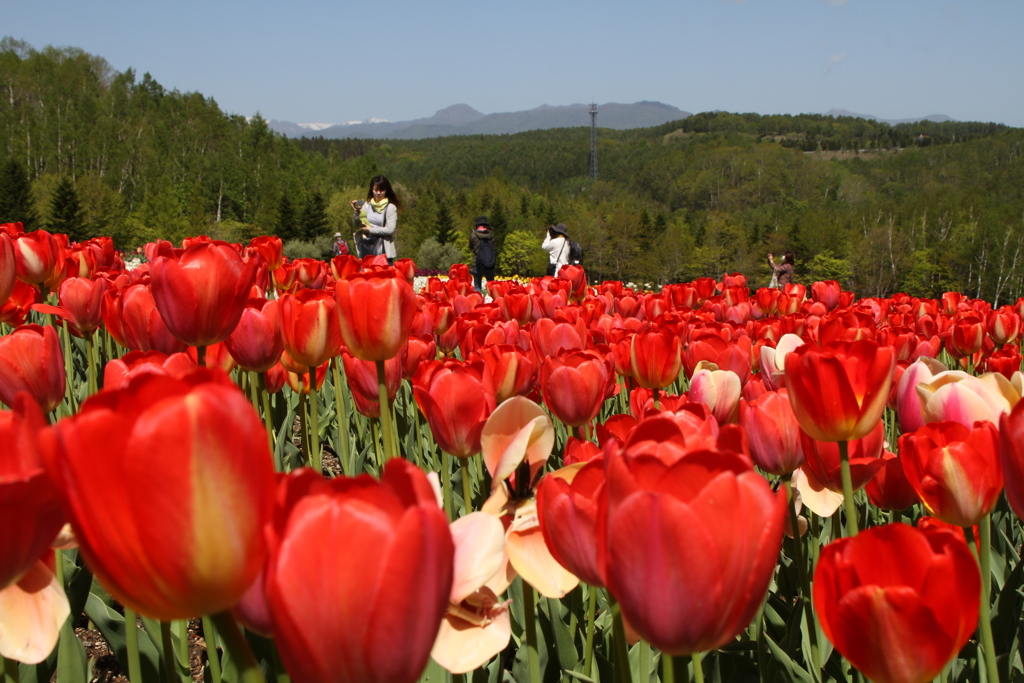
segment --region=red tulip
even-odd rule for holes
[[[284,294],[280,300],[280,316],[284,347],[294,362],[307,368],[320,366],[331,358],[340,354],[341,348],[341,334],[338,324],[337,305],[333,295],[329,292],[315,289],[304,289],[295,294]]]
[[[10,237],[7,233],[0,232],[0,306],[7,302],[14,290],[16,280],[16,261],[14,247]]]
[[[805,462],[805,458],[800,441],[800,429],[788,398],[786,389],[781,389],[776,392],[768,392],[753,401],[740,401],[739,420],[745,431],[749,440],[751,455],[755,463],[765,472],[776,475],[783,475],[791,473]]]
[[[13,244],[15,253],[17,277],[25,283],[41,286],[59,276],[65,265],[65,252],[64,243],[56,236],[44,230],[39,230],[16,237]]]
[[[130,351],[121,358],[109,361],[104,368],[104,378],[103,385],[104,389],[119,389],[125,386],[133,377],[144,374],[152,374],[165,375],[176,378],[181,379],[195,371],[197,367],[196,361],[191,358],[188,353],[176,353],[169,356],[159,351]]]
[[[347,382],[352,393],[355,407],[358,412],[367,417],[380,418],[380,410],[378,376],[375,363],[368,361],[362,361],[343,351],[341,356]],[[389,400],[393,401],[401,385],[402,379],[402,365],[399,356],[385,361],[386,388]]]
[[[543,536],[548,549],[558,563],[581,580],[592,586],[603,587],[604,581],[598,561],[595,535],[598,524],[598,504],[605,485],[605,469],[603,460],[599,457],[574,466],[570,465],[542,479],[537,490],[537,512]]]
[[[359,273],[337,283],[335,292],[343,341],[348,350],[354,357],[367,361],[385,360],[396,357],[409,335],[416,309],[416,299],[411,285],[393,270]]]
[[[280,300],[254,299],[248,301],[235,329],[224,342],[228,351],[242,369],[253,372],[265,372],[279,361],[284,345],[281,329]]]
[[[806,343],[787,355],[785,361],[786,386],[793,409],[801,428],[813,438],[820,441],[848,441],[862,438],[878,424],[887,401],[895,364],[895,355],[890,347],[881,347],[871,339],[852,342],[836,342],[826,347]]]
[[[954,422],[928,423],[915,432],[901,436],[899,442],[899,455],[906,477],[930,515],[957,526],[972,526],[989,514],[997,502],[1003,487],[1003,475],[999,462],[999,435],[991,422],[976,422],[973,430]]]
[[[251,240],[250,247],[258,252],[266,263],[271,273],[281,267],[283,260],[283,244],[281,239],[276,236],[259,236]]]
[[[47,414],[55,409],[64,398],[66,383],[64,361],[58,334],[52,326],[23,325],[7,335],[0,338],[0,402],[11,407],[18,392],[28,392]]]
[[[10,297],[0,308],[0,321],[15,327],[25,324],[35,304],[41,300],[41,293],[35,286],[16,280]]]
[[[492,378],[496,396],[496,403],[500,404],[515,395],[525,396],[535,387],[537,379],[537,365],[532,355],[515,346],[504,344],[483,346],[470,357],[483,361]]]
[[[86,401],[77,415],[58,424],[58,448],[47,459],[47,469],[61,491],[82,553],[99,580],[123,604],[160,620],[180,619],[224,610],[236,603],[259,573],[267,550],[262,528],[270,519],[274,487],[272,460],[262,422],[243,395],[223,373],[203,369],[181,380],[153,375],[137,377],[121,390],[105,390]]]
[[[236,327],[249,296],[259,264],[256,259],[243,260],[236,250],[227,244],[210,242],[192,245],[178,257],[158,257],[152,263],[150,268],[153,295],[156,306],[171,333],[190,346],[208,346],[225,340]]]
[[[1024,517],[1024,401],[1020,401],[1009,414],[1002,415],[999,422],[1000,460],[1005,483],[1006,498],[1018,518]]]
[[[327,268],[324,262],[313,258],[298,258],[291,263],[295,270],[297,280],[303,287],[311,289],[322,289],[326,282],[328,273]]]
[[[767,591],[781,544],[786,506],[785,494],[775,493],[742,454],[728,451],[696,451],[673,461],[642,451],[632,454],[629,445],[623,455],[613,454],[607,460],[606,496],[597,515],[607,521],[600,524],[597,535],[598,557],[609,592],[619,601],[624,618],[642,638],[669,655],[683,655],[715,649],[734,639],[753,619]],[[643,424],[653,424],[657,417]]]
[[[575,324],[567,322],[558,322],[547,318],[543,318],[534,322],[531,328],[531,337],[539,358],[555,357],[561,350],[581,350],[586,348],[589,336],[585,325],[581,319]]]
[[[36,310],[57,315],[68,323],[68,330],[77,337],[88,337],[102,324],[102,306],[105,293],[111,286],[109,281],[101,278],[94,280],[82,277],[69,277],[60,284],[58,292],[59,307],[44,305],[35,306]]]
[[[856,491],[865,486],[884,464],[882,459],[884,440],[884,428],[882,422],[878,421],[873,429],[865,437],[848,442],[848,455],[851,474],[852,489]],[[843,492],[841,477],[839,446],[835,442],[815,440],[805,432],[800,432],[801,443],[806,459],[804,469],[809,470],[820,483],[830,490],[839,493]]]
[[[614,387],[615,377],[612,361],[597,351],[560,352],[557,356],[546,358],[541,368],[540,385],[546,406],[556,417],[568,426],[582,426],[596,417],[605,399]]]
[[[459,458],[467,458],[480,451],[480,436],[486,421],[495,408],[495,395],[491,376],[482,362],[466,363],[455,360],[436,360],[422,363],[412,381],[416,403],[427,420],[436,442],[443,451]]]
[[[453,580],[454,545],[444,513],[438,506],[426,476],[412,464],[394,459],[387,464],[380,482],[366,476],[326,480],[303,471],[304,483],[276,513],[265,585],[274,634],[282,659],[293,680],[314,683],[345,681],[403,683],[416,681],[424,668],[448,604]],[[315,582],[310,578],[330,566],[331,581]]]
[[[285,377],[285,381],[294,392],[304,394],[308,396],[311,392],[311,386],[309,374],[309,368],[305,368],[299,373],[288,370]],[[314,374],[315,378],[315,387],[312,391],[320,391],[326,378],[330,363],[328,361],[315,368]],[[287,352],[285,352],[283,358],[287,358]]]
[[[422,362],[436,359],[437,353],[437,346],[434,338],[430,333],[419,336],[412,334],[403,346],[400,356],[402,367],[403,379],[411,379]]]
[[[976,561],[964,541],[952,532],[941,529],[923,531],[898,523],[863,530],[858,536],[837,540],[822,549],[813,584],[814,606],[825,634],[843,656],[875,683],[922,683],[932,680],[966,643],[978,623],[981,583]]]
[[[630,342],[630,366],[633,377],[639,386],[652,389],[661,389],[668,386],[678,378],[682,366],[681,341],[677,335],[668,329],[653,325],[644,331],[634,334]]]
[[[882,459],[883,465],[872,479],[865,485],[864,489],[871,503],[882,510],[905,510],[919,501],[917,494],[905,475],[902,462],[893,452],[883,451]]]
[[[157,350],[169,355],[185,351],[188,345],[171,334],[156,307],[152,292],[148,283],[144,281],[129,285],[122,290],[111,288],[104,295],[102,318],[106,329],[119,344],[127,349],[144,351]]]
[[[52,481],[44,469],[39,440],[46,424],[40,408],[27,393],[19,393],[12,402],[13,411],[0,411],[0,443],[4,444],[0,452],[0,518],[13,522],[0,526],[0,590],[20,580],[36,561],[46,553],[65,521],[63,506]]]

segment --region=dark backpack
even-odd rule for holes
[[[582,246],[577,242],[570,239],[569,242],[569,246],[568,263],[571,265],[581,265],[584,257]]]
[[[486,268],[493,268],[495,265],[495,252],[492,239],[481,239],[477,251],[476,258],[476,262],[479,267]]]

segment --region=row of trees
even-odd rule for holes
[[[72,48],[34,48],[7,38],[0,47],[0,218],[67,232],[73,238],[104,233],[129,248],[158,237],[175,240],[197,232],[235,241],[273,232],[297,244],[312,245],[336,231],[351,233],[351,199],[365,197],[368,178],[382,172],[394,182],[402,204],[398,237],[400,252],[434,268],[469,256],[467,238],[474,216],[487,214],[495,232],[501,273],[531,275],[542,273],[546,256],[539,247],[546,226],[561,220],[584,246],[591,275],[649,284],[742,270],[758,285],[768,281],[766,252],[796,251],[798,279],[837,278],[862,295],[885,295],[901,290],[929,297],[948,289],[1003,302],[1021,296],[1024,271],[1024,131],[996,124],[949,122],[893,125],[846,117],[705,113],[653,128],[599,132],[600,181],[588,180],[589,129],[547,130],[500,136],[465,136],[419,140],[292,140],[273,133],[263,119],[224,114],[211,97],[167,90],[148,74],[114,71],[103,59]]]

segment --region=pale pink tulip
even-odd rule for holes
[[[737,374],[729,370],[719,370],[715,365],[702,361],[697,367],[692,377],[688,394],[691,401],[703,403],[708,406],[719,424],[738,423],[739,403],[742,389],[741,380]]]

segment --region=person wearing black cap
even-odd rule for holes
[[[474,222],[474,228],[470,236],[470,247],[474,254],[474,287],[477,292],[482,292],[482,280],[484,276],[489,281],[493,281],[495,273],[496,256],[491,229],[487,216],[481,215]]]
[[[556,276],[561,267],[568,264],[570,248],[566,225],[562,223],[558,223],[548,228],[547,235],[542,244],[542,248],[549,254],[549,263],[547,271],[548,275]]]

